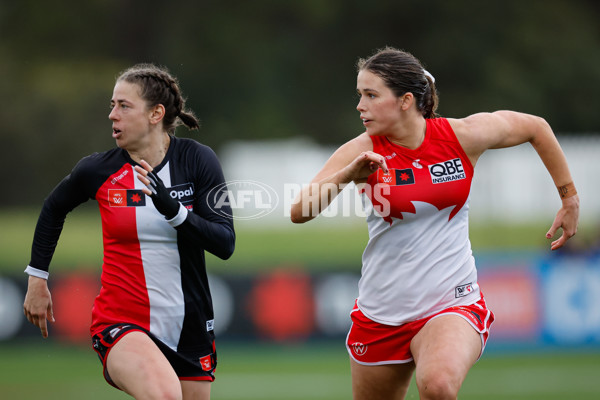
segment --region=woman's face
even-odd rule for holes
[[[140,89],[138,85],[123,81],[118,81],[115,85],[112,98],[110,103],[111,111],[108,118],[112,121],[113,132],[112,135],[115,140],[118,147],[128,150],[140,150],[146,142],[149,136],[151,128],[150,119],[152,111],[148,108],[145,100],[140,97]]]
[[[367,70],[362,70],[358,73],[357,80],[357,91],[360,98],[357,109],[360,113],[360,117],[368,135],[381,135],[390,134],[394,132],[396,126],[400,121],[402,98],[398,98],[379,76]]]

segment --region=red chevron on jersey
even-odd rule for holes
[[[384,156],[390,173],[377,172],[370,175],[367,184],[361,194],[367,217],[369,240],[363,254],[363,262],[357,306],[371,320],[388,325],[398,325],[432,315],[446,308],[472,304],[478,300],[480,295],[475,265],[468,237],[468,204],[473,168],[447,120],[441,119],[427,119],[425,139],[417,149],[408,149],[394,144],[383,136],[371,136],[374,152]]]
[[[371,136],[374,152],[386,156],[389,174],[384,174],[380,169],[367,179],[372,190],[367,192],[376,209],[385,210],[385,220],[391,224],[393,218],[403,219],[402,213],[416,213],[413,201],[419,201],[434,205],[439,211],[452,206],[449,219],[453,218],[465,203],[469,195],[473,170],[471,163],[464,152],[447,120],[441,119],[427,119],[427,131],[423,144],[414,151],[394,144],[385,137],[379,136]],[[389,185],[389,188],[381,185]]]

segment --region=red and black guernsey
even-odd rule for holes
[[[141,191],[143,185],[137,178],[133,168],[136,164],[123,149],[117,148],[83,158],[66,178],[56,187],[45,201],[35,230],[30,267],[47,271],[67,214],[78,205],[90,199],[98,201],[102,222],[104,253],[101,281],[103,286],[93,306],[91,334],[97,334],[110,325],[118,323],[133,323],[147,329],[175,351],[212,349],[214,321],[212,302],[206,271],[204,251],[208,251],[225,260],[234,252],[235,236],[231,211],[226,200],[216,204],[217,196],[209,196],[212,189],[224,184],[222,169],[216,156],[210,148],[192,140],[171,136],[170,146],[162,163],[154,169],[171,193],[181,203],[179,215],[168,221],[155,209],[152,200]]]

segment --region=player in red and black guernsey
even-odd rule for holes
[[[579,201],[564,154],[550,127],[542,118],[510,111],[475,114],[462,119],[439,118],[435,113],[438,101],[434,78],[412,54],[392,48],[385,48],[358,63],[357,89],[360,99],[357,108],[366,131],[339,148],[291,206],[292,222],[301,223],[315,218],[348,183],[355,182],[359,187],[367,217],[369,239],[363,254],[359,294],[351,314],[352,323],[346,343],[350,358],[354,399],[404,399],[414,372],[420,399],[455,399],[469,370],[482,354],[494,316],[487,307],[477,280],[477,273],[468,234],[468,213],[471,182],[477,160],[485,150],[510,147],[529,142],[538,153],[558,189],[563,204],[546,236],[549,240],[562,227],[562,235],[551,243],[551,250],[559,249],[578,229]]]
[[[216,201],[215,191],[225,183],[219,160],[210,148],[195,141],[174,137],[175,127],[182,123],[192,129],[198,128],[198,119],[187,109],[176,79],[165,69],[149,64],[139,64],[125,71],[117,78],[111,102],[110,118],[117,148],[83,158],[45,200],[34,235],[31,260],[26,272],[30,275],[24,310],[28,319],[40,328],[44,337],[48,336],[46,321],[53,321],[52,303],[47,284],[49,266],[67,214],[78,205],[90,199],[97,200],[102,221],[104,255],[101,279],[102,287],[92,309],[91,342],[103,364],[105,377],[109,383],[137,398],[209,399],[217,360],[214,339],[214,316],[205,263],[205,250],[225,260],[233,253],[235,238],[231,209]]]

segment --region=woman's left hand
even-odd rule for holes
[[[141,159],[139,167],[137,164],[134,168],[138,174],[137,178],[147,187],[142,189],[144,193],[150,196],[157,210],[168,219],[174,218],[177,214],[180,207],[180,203],[172,197],[162,181],[157,175],[153,173],[153,168],[145,161]]]
[[[567,241],[569,239],[576,234],[578,226],[579,214],[579,197],[575,194],[574,196],[563,199],[561,208],[558,212],[554,221],[550,229],[546,235],[546,239],[551,239],[556,233],[559,228],[562,228],[562,234],[559,239],[552,242],[551,246],[551,250],[555,250],[561,248]]]

